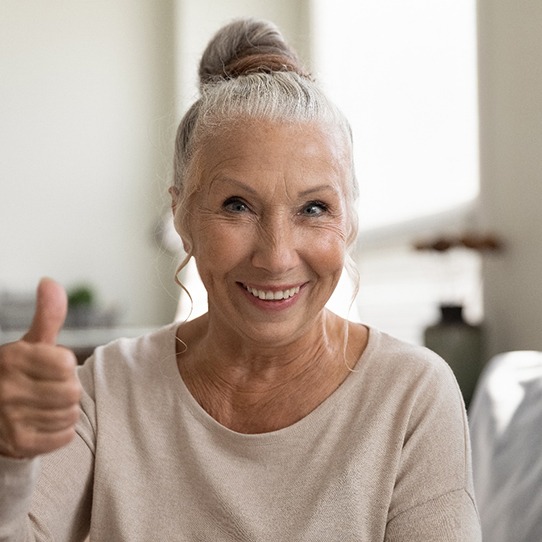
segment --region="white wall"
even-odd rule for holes
[[[122,323],[147,325],[170,321],[175,309],[172,256],[162,254],[152,237],[153,226],[167,205],[166,195],[175,121],[174,0],[95,0],[91,2],[52,0],[3,0],[0,10],[0,120],[0,289],[32,290],[41,275],[53,276],[68,287],[82,280],[93,283],[103,304],[117,304],[122,311]]]
[[[542,349],[542,85],[542,3],[538,0],[478,0],[479,35],[481,176],[481,208],[485,225],[499,234],[506,244],[503,254],[485,257],[484,265],[484,294],[490,353],[519,349]]]

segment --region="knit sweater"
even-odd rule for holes
[[[202,409],[184,385],[175,361],[175,325],[171,325],[138,339],[122,339],[99,349],[78,371],[84,391],[76,439],[69,445],[36,461],[0,458],[0,541],[47,540],[72,542],[84,539],[89,531],[92,542],[140,541],[241,542],[350,542],[476,542],[481,541],[477,511],[473,498],[468,429],[461,395],[448,365],[429,350],[405,344],[371,328],[365,352],[341,386],[306,417],[286,428],[263,434],[239,434],[221,425]]]

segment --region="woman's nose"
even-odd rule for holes
[[[293,225],[286,219],[274,219],[260,225],[257,238],[252,256],[252,263],[254,267],[262,269],[274,274],[283,274],[296,266],[299,262],[298,248],[297,243],[296,236]]]

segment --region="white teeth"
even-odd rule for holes
[[[300,292],[300,287],[296,287],[282,291],[270,291],[258,290],[252,287],[246,286],[246,289],[254,296],[260,299],[265,300],[276,300],[287,299],[295,295]]]

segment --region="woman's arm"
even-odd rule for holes
[[[437,358],[432,368],[421,377],[411,391],[413,398],[409,415],[408,428],[404,441],[386,532],[385,542],[480,542],[481,537],[479,517],[474,500],[471,461],[470,440],[464,405],[458,386],[448,365]]]
[[[77,427],[77,436],[70,444],[56,451],[34,459],[17,459],[0,457],[0,542],[16,542],[39,540],[53,540],[57,542],[74,542],[84,540],[88,533],[90,522],[94,458],[92,439],[92,430],[84,413]]]

